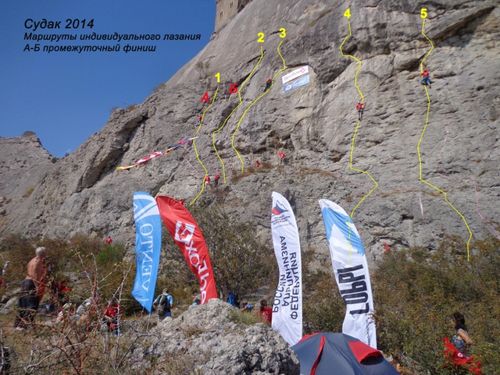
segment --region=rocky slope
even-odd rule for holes
[[[178,373],[187,373],[188,368],[190,373],[215,374],[299,374],[299,362],[287,343],[283,340],[279,334],[263,323],[247,325],[237,321],[234,317],[238,315],[234,308],[228,304],[214,298],[206,305],[192,306],[180,316],[173,319],[167,318],[151,330],[151,345],[146,348],[138,346],[132,354],[133,369],[142,369],[150,367],[150,358],[157,358],[158,363],[166,359],[166,363],[171,373],[175,373],[175,366],[179,366]],[[164,373],[159,371],[154,373]]]
[[[48,167],[40,161],[41,174],[30,177],[29,183],[5,172],[9,154],[0,148],[2,194],[7,200],[0,233],[16,232],[62,236],[78,233],[109,233],[128,242],[134,237],[131,204],[132,192],[139,190],[191,199],[198,193],[204,173],[191,149],[179,150],[166,157],[153,160],[145,167],[117,173],[116,168],[195,133],[202,92],[216,90],[214,72],[221,72],[222,80],[242,83],[256,65],[260,55],[257,32],[266,32],[263,61],[242,92],[243,102],[217,137],[217,146],[228,171],[228,183],[204,194],[200,201],[222,204],[235,219],[254,222],[263,238],[269,240],[270,193],[274,190],[284,193],[294,206],[304,248],[316,250],[320,257],[328,256],[317,199],[329,197],[349,211],[373,187],[368,176],[348,170],[349,150],[357,115],[353,107],[358,99],[354,85],[355,62],[340,55],[339,47],[347,33],[347,20],[342,16],[347,4],[341,1],[299,0],[254,0],[229,22],[195,58],[141,104],[113,112],[106,126],[71,154]],[[367,107],[357,139],[354,160],[355,167],[370,171],[380,186],[358,209],[354,218],[372,258],[382,251],[384,242],[394,247],[419,246],[433,248],[446,233],[467,238],[466,226],[440,196],[418,181],[417,144],[423,128],[427,99],[419,81],[418,64],[430,46],[421,34],[420,5],[410,1],[357,0],[350,2],[352,35],[343,49],[364,61],[358,83],[366,96]],[[422,143],[423,176],[448,192],[449,199],[464,215],[477,239],[495,234],[500,212],[498,166],[498,115],[500,72],[498,68],[500,11],[496,2],[484,0],[435,0],[429,8],[426,32],[437,46],[427,60],[433,77],[430,123]],[[268,94],[251,107],[234,132],[247,106],[262,93],[265,81],[283,66],[277,53],[279,27],[287,28],[287,36],[281,48],[288,70],[304,64],[310,65],[311,84],[284,95],[279,77]],[[212,176],[221,168],[212,148],[211,134],[238,103],[235,98],[217,100],[207,113],[197,143],[201,158]],[[238,178],[240,163],[231,147],[231,134],[248,170]],[[281,148],[287,153],[287,165],[277,169],[276,151]],[[272,165],[256,172],[248,169],[257,158]],[[22,192],[27,184],[34,187],[31,195],[22,197],[12,191]]]

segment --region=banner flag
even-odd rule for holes
[[[187,264],[199,280],[201,297],[201,303],[204,304],[210,299],[217,298],[216,284],[207,246],[201,230],[195,220],[182,202],[167,196],[157,196],[156,200],[159,208],[161,218],[175,242],[183,254]]]
[[[161,222],[157,204],[154,198],[147,193],[143,192],[135,192],[133,196],[134,219],[136,227],[136,275],[132,293],[133,296],[150,314],[152,309],[161,249]]]
[[[374,309],[371,285],[364,247],[358,232],[350,216],[338,205],[328,200],[322,199],[319,202],[321,209],[333,267],[338,288],[346,306],[346,313],[343,325],[343,333],[354,337],[372,347],[377,349],[375,322],[373,318]]]
[[[279,280],[273,303],[272,324],[273,329],[279,332],[284,339],[291,345],[298,343],[302,337],[302,280],[301,255],[299,235],[294,214],[289,202],[279,193],[272,192],[272,205],[271,224],[274,249],[279,269]]]

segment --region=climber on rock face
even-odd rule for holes
[[[357,102],[356,107],[355,107],[358,112],[358,120],[361,122],[365,107],[365,103],[361,102]]]
[[[231,83],[229,87],[229,95],[238,93],[238,87],[237,83]]]
[[[210,185],[211,182],[210,179],[209,175],[207,175],[204,177],[204,181],[205,185]]]
[[[430,72],[428,68],[425,68],[421,73],[422,78],[421,83],[426,86],[430,86],[428,87],[431,88],[432,80],[431,82],[430,76]]]
[[[218,171],[214,177],[214,187],[217,187],[219,182],[220,177],[221,177],[219,172]]]
[[[281,151],[278,151],[277,155],[279,159],[279,165],[283,165],[285,160],[286,156],[285,152],[284,152],[280,150]]]
[[[264,92],[270,89],[272,85],[273,82],[271,78],[269,78],[266,82],[266,83],[265,87]]]

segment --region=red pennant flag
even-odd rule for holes
[[[186,261],[191,270],[199,280],[201,296],[201,305],[213,298],[217,298],[216,284],[207,246],[203,235],[197,223],[182,202],[167,196],[157,196],[156,199],[160,213],[161,218],[168,231],[183,254]]]
[[[210,97],[208,93],[209,92],[205,92],[202,97],[201,100],[202,103],[209,103],[210,99]]]
[[[230,94],[234,94],[238,92],[238,87],[237,83],[231,83],[229,88],[229,92]]]

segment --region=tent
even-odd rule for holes
[[[292,347],[299,359],[300,363],[301,375],[398,375],[398,373],[389,362],[387,362],[379,351],[350,336],[339,333],[332,333],[324,332],[302,337],[300,342]]]

